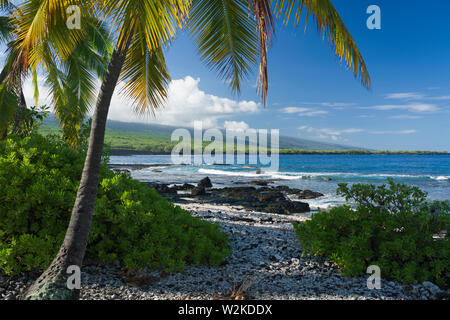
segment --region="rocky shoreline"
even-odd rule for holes
[[[449,299],[449,293],[428,282],[415,285],[404,285],[382,279],[381,289],[367,289],[367,276],[353,277],[342,277],[337,267],[323,258],[311,256],[302,256],[302,250],[293,231],[292,222],[299,222],[309,219],[309,209],[300,201],[293,201],[288,198],[306,199],[310,197],[319,197],[319,193],[280,186],[276,187],[268,187],[269,182],[255,182],[256,186],[242,186],[220,189],[213,189],[210,179],[204,179],[196,185],[150,185],[198,218],[220,224],[222,230],[228,234],[232,253],[220,267],[188,266],[183,272],[167,274],[163,272],[146,270],[137,274],[125,273],[118,265],[102,266],[91,264],[82,267],[82,288],[81,299],[88,300],[148,300],[174,299],[179,300],[206,299],[239,299],[350,300],[367,300],[380,299],[384,300]],[[15,277],[0,276],[0,298],[8,300],[18,299],[37,276],[23,275]],[[271,212],[270,203],[279,203],[280,213]],[[294,212],[303,207],[303,212]],[[299,202],[298,208],[296,204],[286,204]],[[287,210],[295,207],[294,211]]]
[[[253,210],[261,212],[282,214],[305,213],[311,211],[308,203],[299,200],[314,199],[323,196],[322,193],[285,186],[267,186],[275,181],[272,180],[257,180],[246,183],[239,182],[239,186],[235,186],[220,188],[214,188],[209,177],[205,177],[195,185],[186,183],[175,185],[165,184],[147,183],[148,186],[155,188],[157,192],[164,196],[168,197],[175,202],[188,202],[192,200],[202,203],[237,205]]]

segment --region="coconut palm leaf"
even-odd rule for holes
[[[142,114],[150,108],[151,111],[163,104],[167,96],[167,89],[170,79],[165,62],[163,51],[161,47],[150,51],[143,40],[142,33],[136,33],[134,39],[131,44],[123,67],[122,79],[125,83],[122,92],[129,97],[134,100],[134,108],[137,113]]]
[[[98,78],[102,79],[106,71],[107,62],[111,53],[112,47],[108,31],[106,27],[93,19],[90,19],[87,24],[86,39],[78,44],[73,50],[71,55],[62,61],[58,61],[54,52],[47,42],[43,42],[36,48],[36,52],[41,56],[45,66],[46,71],[46,83],[50,90],[50,94],[55,113],[61,125],[63,136],[68,143],[75,147],[78,143],[78,132],[84,119],[92,107],[96,92]]]
[[[250,7],[253,8],[253,12],[257,22],[258,26],[259,37],[260,47],[260,63],[258,77],[258,91],[261,97],[261,99],[265,104],[268,91],[268,82],[267,59],[267,54],[268,46],[274,36],[275,32],[274,21],[271,10],[269,0],[250,0]]]
[[[164,58],[162,48],[166,46],[175,35],[187,13],[189,1],[183,0],[137,1],[127,0],[123,1],[115,0],[104,0],[100,6],[104,16],[111,22],[112,28],[116,33],[120,51],[125,49],[121,47],[127,43],[126,39],[131,39],[126,52],[126,56],[120,79],[125,83],[122,92],[134,101],[134,110],[141,114],[148,110],[152,111],[163,103],[167,96],[167,86],[170,80]]]
[[[293,17],[295,26],[299,25],[303,10],[306,9],[305,29],[308,22],[309,15],[312,15],[318,29],[322,33],[323,39],[327,38],[334,47],[336,55],[342,64],[345,61],[346,66],[352,69],[355,77],[360,76],[362,84],[370,88],[371,82],[369,73],[363,58],[354,40],[330,0],[272,0],[276,16],[284,18],[284,23],[287,24]]]
[[[162,47],[175,36],[176,29],[180,26],[187,12],[189,1],[183,0],[135,1],[137,0],[105,0],[98,1],[100,10],[103,12],[103,18],[109,20],[114,30],[118,35],[118,43],[126,44],[126,40],[135,33],[140,33],[145,41],[149,51]]]
[[[30,0],[22,2],[14,11],[11,18],[11,22],[14,28],[16,46],[20,48],[18,57],[12,67],[13,69],[9,77],[12,78],[18,75],[26,74],[29,66],[36,66],[42,63],[41,56],[36,53],[35,48],[40,42],[48,41],[60,61],[71,55],[72,51],[84,38],[84,34],[85,28],[77,29],[68,29],[67,24],[68,16],[66,11],[68,6],[72,5],[76,5],[83,9],[84,16],[89,16],[89,9],[92,6],[84,4],[81,0]]]
[[[11,33],[13,29],[10,23],[10,21],[9,17],[5,16],[0,16],[0,42],[3,43],[4,43],[10,40],[11,36]]]
[[[193,0],[187,23],[196,45],[201,56],[206,62],[209,67],[219,72],[223,79],[230,84],[231,89],[235,92],[239,92],[241,88],[241,80],[247,76],[256,62],[258,55],[258,38],[256,33],[257,27],[255,20],[249,13],[248,7],[249,3],[245,0]]]

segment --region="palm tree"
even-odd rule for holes
[[[352,68],[355,77],[359,75],[365,86],[370,87],[370,78],[362,57],[356,45],[330,0],[231,0],[114,0],[92,1],[93,5],[86,7],[81,0],[30,0],[24,2],[20,7],[25,19],[20,19],[16,27],[20,50],[14,71],[19,72],[29,65],[39,63],[39,56],[33,53],[33,46],[48,35],[52,37],[54,47],[63,58],[67,57],[81,37],[79,31],[65,31],[54,26],[61,25],[66,17],[64,7],[67,3],[80,5],[84,16],[94,16],[100,12],[104,20],[110,22],[116,38],[116,44],[98,95],[93,117],[88,150],[77,195],[65,239],[56,257],[49,267],[29,289],[26,295],[27,299],[62,299],[77,298],[80,291],[67,289],[67,268],[71,265],[81,266],[88,240],[99,180],[99,173],[107,116],[112,97],[120,77],[125,84],[124,93],[134,98],[135,111],[142,112],[161,106],[167,95],[167,86],[170,79],[165,64],[163,51],[180,27],[186,27],[191,34],[202,58],[229,83],[233,91],[239,92],[241,80],[248,75],[260,57],[258,90],[264,103],[268,92],[267,59],[267,49],[274,32],[274,16],[288,23],[290,18],[294,18],[294,25],[298,25],[304,7],[308,16],[313,16],[322,35],[330,40],[340,61]],[[31,8],[37,8],[36,15],[28,17]]]
[[[51,104],[53,108],[61,126],[63,137],[71,146],[76,147],[78,143],[78,132],[95,96],[97,78],[102,79],[106,71],[107,62],[112,51],[112,44],[106,26],[99,21],[92,18],[85,21],[84,28],[83,41],[78,41],[75,47],[65,59],[59,59],[51,47],[49,39],[44,39],[35,45],[33,49],[36,55],[40,57],[43,67],[43,77],[50,91]],[[2,116],[0,123],[0,129],[3,133],[3,138],[6,137],[8,124],[14,119],[14,127],[18,126],[21,120],[21,108],[27,108],[22,88],[23,75],[14,77],[13,91],[10,86],[1,86],[0,105],[0,112]],[[4,66],[0,75],[0,84],[3,83],[19,53],[17,46],[17,41],[11,40],[14,38],[13,27],[19,23],[17,14],[13,10],[18,8],[10,2],[1,9],[8,11],[9,16],[0,16],[0,43],[7,43],[8,48]],[[31,65],[26,72],[32,74],[33,80],[35,104],[38,105],[39,93],[36,65]],[[34,6],[34,11],[30,9],[30,16],[35,15],[38,8]],[[17,133],[13,128],[12,132]],[[14,98],[17,102],[13,103]]]

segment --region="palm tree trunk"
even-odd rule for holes
[[[1,72],[0,75],[0,84],[2,84],[5,79],[7,75],[6,67],[4,67]],[[8,134],[8,124],[5,129],[0,134],[0,141],[5,140]]]
[[[14,134],[18,134],[20,130],[20,124],[24,116],[24,109],[26,109],[27,108],[26,101],[24,96],[22,84],[19,84],[18,92],[19,94],[18,108],[15,115],[14,120],[14,125],[13,123],[12,131]]]
[[[99,181],[99,176],[106,124],[110,103],[122,69],[127,51],[131,41],[131,36],[125,45],[117,44],[110,61],[99,94],[93,118],[88,148],[81,179],[71,217],[64,241],[56,257],[48,268],[27,291],[24,297],[26,299],[79,299],[80,290],[76,289],[70,290],[67,286],[68,274],[66,273],[69,266],[74,265],[81,268],[88,241]]]
[[[3,130],[4,131],[0,133],[0,141],[5,140],[7,136],[8,132],[8,127],[7,127]]]

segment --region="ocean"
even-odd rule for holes
[[[236,182],[240,183],[263,179],[271,179],[275,181],[274,185],[282,185],[321,192],[325,196],[311,200],[305,200],[313,210],[319,208],[327,208],[344,203],[344,199],[336,195],[336,191],[338,183],[346,183],[350,184],[359,183],[380,185],[387,182],[389,176],[398,182],[416,186],[427,192],[429,200],[450,200],[450,155],[279,155],[279,171],[270,171],[269,167],[259,166],[262,173],[257,173],[257,167],[242,164],[232,165],[186,165],[164,166],[172,163],[170,155],[136,155],[132,156],[110,156],[110,164],[160,164],[161,166],[132,171],[132,176],[142,181],[173,184],[180,183],[195,183],[209,175],[214,187],[236,186]],[[163,172],[154,172],[155,168]]]

